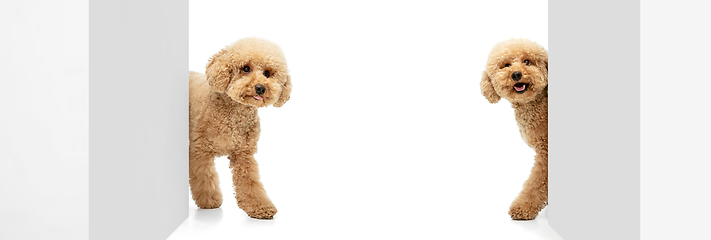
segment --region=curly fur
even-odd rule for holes
[[[496,103],[503,97],[509,101],[514,110],[520,133],[523,139],[536,153],[535,162],[530,175],[518,197],[513,202],[509,211],[511,218],[517,220],[528,220],[535,219],[541,209],[547,205],[548,197],[548,143],[547,139],[548,127],[547,109],[548,101],[548,53],[544,48],[532,41],[525,39],[512,39],[496,44],[489,55],[485,70],[480,84],[482,93],[489,102]],[[525,91],[518,93],[514,87],[518,82],[527,84]],[[520,81],[513,80],[512,74],[517,71],[521,73]],[[529,60],[531,65],[525,64],[524,60]]]
[[[277,210],[267,195],[259,179],[258,165],[254,158],[260,133],[260,123],[257,111],[259,107],[273,106],[281,108],[289,99],[292,86],[284,55],[278,46],[265,40],[254,38],[247,38],[238,41],[224,48],[210,59],[204,75],[196,72],[189,72],[190,89],[189,132],[190,137],[189,154],[189,181],[193,199],[198,207],[208,209],[221,207],[222,195],[219,189],[219,182],[214,163],[214,157],[227,155],[230,162],[238,206],[246,212],[250,217],[262,219],[272,219]],[[264,85],[266,89],[263,94],[258,94],[254,87],[258,84]],[[242,71],[245,66],[251,67],[249,72]],[[269,77],[265,76],[265,71],[269,71]]]

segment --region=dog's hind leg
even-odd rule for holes
[[[215,154],[211,154],[210,152],[205,152],[195,147],[191,144],[189,151],[189,181],[192,197],[198,207],[205,209],[219,208],[222,203],[222,195],[219,188],[219,179],[215,169],[214,158]]]
[[[247,151],[236,152],[228,156],[233,176],[233,184],[235,189],[238,206],[246,212],[251,218],[266,219],[272,219],[277,210],[267,195],[260,181],[258,166],[253,156],[256,151],[255,147]]]
[[[523,188],[516,200],[512,204],[509,211],[511,218],[515,220],[530,220],[535,219],[539,212],[547,205],[548,189],[548,165],[547,152],[538,152],[535,158],[535,163],[528,179],[524,184]]]

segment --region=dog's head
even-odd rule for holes
[[[480,86],[482,93],[490,103],[496,103],[502,97],[513,103],[522,103],[531,101],[547,90],[548,82],[548,54],[546,50],[535,42],[525,39],[513,39],[497,43],[489,54],[486,69],[483,73]]]
[[[285,59],[282,50],[275,44],[265,40],[256,38],[244,38],[226,47],[212,57],[206,67],[206,78],[213,91],[224,93],[237,102],[258,107],[264,107],[270,105],[281,108],[289,99],[292,86]]]

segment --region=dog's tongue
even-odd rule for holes
[[[521,86],[519,87],[516,86],[519,85],[519,84],[515,84],[517,85],[514,85],[514,89],[517,91],[523,91],[526,87],[526,85],[524,84],[520,84]]]
[[[254,95],[253,97],[258,100],[263,100],[263,98],[262,97],[258,95]]]

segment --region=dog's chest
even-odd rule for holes
[[[547,136],[548,130],[547,125],[547,98],[546,100],[533,105],[518,105],[514,106],[517,124],[522,138],[527,145],[535,149],[547,146]]]
[[[216,151],[222,154],[230,154],[230,152],[240,148],[249,146],[254,142],[256,145],[256,140],[259,136],[259,120],[257,114],[245,114],[242,112],[232,112],[232,114],[221,116],[214,120],[219,120],[211,124],[219,127],[211,128],[208,134],[213,146]]]
[[[239,135],[233,130],[223,128],[221,129],[215,129],[215,131],[208,132],[208,135],[211,136],[210,139],[213,146],[216,151],[224,155],[229,154],[229,149],[231,149],[235,146],[239,145],[240,140],[239,139]]]

